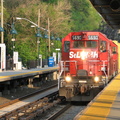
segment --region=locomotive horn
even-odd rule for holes
[[[120,0],[113,0],[110,2],[110,6],[113,11],[120,11]]]

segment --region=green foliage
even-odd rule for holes
[[[42,0],[43,2],[50,3],[50,4],[57,3],[59,1],[57,0]]]
[[[74,31],[89,30],[94,30],[98,28],[99,26],[99,22],[101,21],[101,17],[99,15],[89,2],[86,0],[82,1],[84,0],[71,0],[72,6],[73,6],[72,9],[72,20],[73,24],[72,29]]]
[[[5,13],[6,19],[6,23],[8,23],[12,24],[13,21],[15,21],[15,29],[17,30],[18,34],[16,37],[15,46],[16,46],[15,50],[19,52],[20,57],[21,57],[24,64],[26,64],[28,60],[34,60],[38,57],[37,38],[35,37],[35,33],[37,32],[36,28],[32,28],[29,26],[33,25],[29,22],[25,20],[15,20],[15,16],[16,17],[26,18],[35,23],[38,24],[38,11],[40,8],[40,26],[46,29],[48,29],[48,17],[49,19],[49,26],[51,35],[54,34],[54,37],[60,37],[62,38],[67,34],[72,31],[92,30],[96,30],[98,27],[101,20],[101,18],[99,15],[89,2],[88,0],[38,0],[6,0],[5,5],[7,9]],[[39,53],[43,55],[44,60],[47,56],[52,55],[52,52],[56,52],[55,48],[61,48],[61,42],[59,41],[51,40],[51,42],[55,45],[51,45],[51,50],[49,54],[48,51],[48,39],[40,38],[40,49]],[[9,34],[10,28],[6,27],[7,34],[5,35],[5,39],[7,46],[7,51],[12,51],[12,45],[11,40],[12,36]],[[45,34],[44,30],[40,29],[41,34]]]
[[[26,61],[33,60],[36,58],[34,56],[36,55],[36,51],[34,49],[34,45],[32,48],[31,41],[29,40],[25,40],[25,42],[23,42],[17,41],[16,44],[16,48],[18,52],[19,50],[19,55],[22,59],[23,64],[26,64],[28,62]]]

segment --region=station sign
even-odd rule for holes
[[[18,52],[15,52],[14,50],[13,55],[14,64],[17,63],[18,63]]]
[[[6,69],[6,48],[5,44],[0,44],[0,69],[2,70]]]
[[[39,54],[39,58],[42,58],[42,56],[43,55]]]

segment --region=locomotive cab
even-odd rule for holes
[[[111,57],[109,49],[110,43],[106,40],[104,34],[102,37],[99,32],[73,32],[75,33],[71,33],[62,40],[62,46],[63,44],[62,53],[62,60],[60,63],[60,76],[61,76],[59,80],[59,94],[60,96],[64,96],[68,99],[74,98],[78,100],[79,102],[80,98],[77,96],[80,96],[86,94],[92,96],[90,95],[91,90],[98,88],[96,89],[98,89],[105,86],[107,83],[109,79],[110,75],[109,69],[110,69],[109,65],[109,61],[110,61],[112,57]]]

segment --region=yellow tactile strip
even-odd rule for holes
[[[79,117],[76,118],[79,118],[75,120],[106,120],[108,116],[112,106],[115,100],[117,95],[120,90],[120,74],[118,75],[117,75],[105,89],[93,100],[94,101],[90,103],[87,108],[83,111]]]
[[[53,69],[48,69],[36,71],[25,72],[23,73],[16,74],[5,76],[0,76],[0,78],[7,78],[19,76],[24,75],[35,73],[39,73],[40,74],[46,71],[48,71],[56,69],[57,68],[51,68]]]

